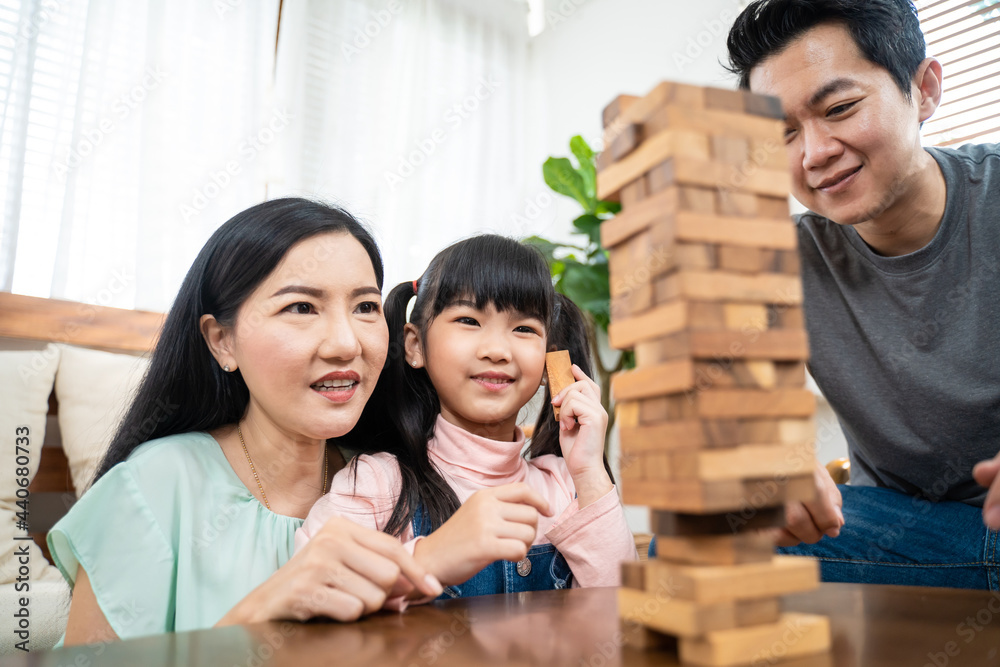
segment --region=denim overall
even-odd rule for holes
[[[525,559],[516,563],[500,560],[494,562],[460,585],[446,587],[438,599],[443,600],[472,596],[567,588],[572,583],[572,573],[565,559],[552,544],[541,544],[530,547]],[[415,536],[425,536],[431,534],[430,523],[423,510],[422,506],[418,506],[414,514],[413,529]]]

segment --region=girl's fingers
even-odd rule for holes
[[[516,540],[527,546],[533,544],[537,534],[537,530],[532,526],[521,523],[509,522],[503,522],[496,532],[495,537],[502,540],[507,540],[511,539]]]
[[[539,512],[535,507],[526,504],[503,502],[501,505],[500,515],[503,521],[517,523],[531,526],[533,529],[537,527]]]
[[[532,489],[525,483],[515,483],[497,487],[494,492],[494,497],[502,501],[510,503],[519,503],[532,506],[545,516],[552,516],[548,502],[536,491]]]
[[[376,531],[368,529],[364,529],[354,537],[361,545],[382,556],[399,568],[399,574],[411,582],[413,586],[426,595],[436,597],[443,592],[443,587],[437,579],[418,563],[402,544],[395,537]]]
[[[317,587],[315,594],[310,599],[309,611],[311,617],[324,616],[340,621],[347,622],[356,620],[364,614],[365,604],[362,600],[340,589],[329,586]]]
[[[386,587],[376,583],[368,576],[368,572],[364,568],[360,573],[353,569],[352,565],[345,563],[345,567],[329,568],[329,574],[325,583],[328,590],[336,590],[341,591],[361,601],[363,605],[363,614],[368,614],[381,609],[387,597],[387,591],[392,589],[392,584]]]

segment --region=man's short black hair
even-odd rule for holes
[[[750,71],[765,59],[781,52],[797,37],[820,24],[837,23],[846,28],[867,60],[888,71],[908,101],[912,99],[911,82],[926,54],[926,44],[917,16],[917,11],[911,0],[755,0],[737,18],[728,35],[729,70],[738,76],[740,89],[749,90]]]

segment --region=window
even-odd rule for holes
[[[944,91],[941,105],[933,117],[925,123],[923,130],[925,143],[940,146],[955,146],[967,143],[1000,143],[1000,0],[923,0],[916,2],[928,49],[928,55],[936,58],[942,63],[944,71]]]

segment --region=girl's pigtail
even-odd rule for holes
[[[407,308],[420,285],[420,281],[408,281],[395,286],[387,298],[384,307],[389,333],[389,349],[386,363],[379,381],[385,392],[377,398],[387,405],[390,418],[395,428],[395,443],[386,443],[381,449],[396,455],[401,475],[401,489],[399,499],[384,529],[387,534],[400,535],[412,520],[417,507],[423,503],[425,513],[435,529],[454,513],[460,505],[456,494],[430,462],[427,453],[427,445],[434,433],[434,427],[440,408],[438,397],[425,371],[411,367],[406,360],[405,347],[405,326],[407,322]],[[414,308],[422,307],[422,294]]]

